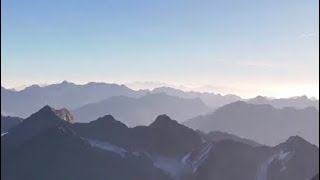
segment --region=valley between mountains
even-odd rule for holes
[[[301,97],[282,99],[273,99],[260,96],[250,99],[243,99],[235,95],[222,95],[210,93],[186,92],[176,89],[166,87],[150,90],[134,91],[122,85],[94,83],[79,85],[67,82],[42,87],[32,86],[20,91],[1,89],[1,179],[8,180],[33,179],[46,180],[66,179],[71,180],[103,180],[126,180],[130,179],[145,180],[306,180],[318,178],[319,168],[319,121],[318,100]]]

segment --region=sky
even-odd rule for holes
[[[208,91],[226,94],[232,93],[247,97],[262,95],[276,97],[287,97],[301,95],[319,97],[319,0],[198,0],[95,0],[30,0],[26,1],[10,0],[1,0],[1,85],[8,88],[15,88],[33,84],[51,84],[65,80],[81,84],[88,82],[104,82],[125,84],[133,88],[152,88],[164,85],[176,87],[182,87],[186,90]]]

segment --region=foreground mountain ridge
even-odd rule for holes
[[[1,114],[1,134],[8,132],[10,129],[16,126],[22,122],[23,120],[22,118],[7,116],[5,116]]]
[[[106,178],[112,180],[126,179],[155,180],[207,180],[214,179],[245,180],[259,180],[271,177],[275,180],[293,180],[310,179],[319,171],[319,148],[299,137],[291,137],[281,144],[274,147],[262,146],[253,146],[231,140],[211,141],[204,138],[202,134],[182,125],[165,115],[158,116],[154,122],[147,126],[139,126],[131,128],[116,120],[110,114],[89,123],[71,123],[61,118],[52,107],[45,107],[28,118],[1,138],[1,171],[1,178],[13,180],[18,179],[76,179],[81,180],[89,179],[98,180]],[[24,138],[27,134],[29,138]]]

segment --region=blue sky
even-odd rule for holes
[[[142,89],[152,82],[153,86],[166,84],[174,86],[182,86],[188,89],[219,92],[223,94],[234,93],[247,97],[260,94],[268,96],[285,97],[305,94],[318,97],[319,71],[319,16],[318,0],[265,0],[261,1],[251,0],[163,0],[159,1],[141,0],[132,1],[126,0],[30,0],[26,1],[10,0],[2,0],[1,5],[1,82],[4,87],[17,87],[32,84],[55,83],[65,80],[81,83],[96,81],[123,83]]]

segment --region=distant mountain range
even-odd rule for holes
[[[67,111],[62,112],[46,106],[26,119],[14,128],[10,129],[8,133],[1,137],[1,179],[8,180],[18,180],[22,179],[47,180],[65,179],[72,180],[99,180],[104,179],[113,180],[128,179],[151,180],[210,180],[214,179],[235,180],[264,180],[272,178],[274,180],[295,180],[310,179],[319,173],[319,148],[297,136],[291,137],[279,145],[272,147],[246,144],[232,140],[235,136],[230,139],[226,138],[217,141],[214,132],[210,135],[192,130],[165,115],[158,116],[154,122],[147,126],[139,126],[131,128],[107,115],[89,123],[74,123],[65,117],[71,117]]]
[[[77,109],[86,105],[100,102],[113,97],[124,96],[128,98],[140,98],[149,94],[154,94],[165,93],[168,95],[184,99],[199,99],[212,110],[216,109],[227,104],[240,100],[247,101],[254,104],[270,104],[277,108],[287,107],[304,108],[311,106],[313,106],[319,109],[319,101],[305,97],[305,96],[293,98],[279,99],[269,99],[261,96],[251,99],[244,99],[235,95],[223,95],[212,93],[188,92],[168,87],[163,87],[157,88],[151,91],[149,90],[143,90],[135,91],[123,85],[100,83],[90,83],[83,85],[78,85],[65,81],[61,83],[43,86],[34,85],[19,91],[6,89],[1,86],[1,113],[6,116],[14,116],[24,118],[28,117],[34,112],[46,105],[49,105],[56,108],[61,108],[65,107],[69,109]]]
[[[233,141],[249,145],[255,147],[262,146],[262,145],[254,141],[248,139],[242,138],[233,134],[228,133],[219,131],[212,131],[208,133],[198,132],[203,135],[204,138],[208,141],[213,141],[218,142],[224,140],[233,140]]]
[[[144,91],[135,91],[130,89],[123,85],[100,83],[90,83],[83,85],[78,85],[65,81],[59,84],[54,84],[42,87],[35,85],[28,87],[20,91],[16,91],[8,90],[2,87],[1,90],[1,110],[4,115],[10,115],[25,118],[45,105],[49,105],[56,108],[61,108],[65,107],[69,109],[73,109],[84,105],[90,103],[96,102],[115,96],[140,97],[147,93]]]
[[[205,93],[197,92],[191,92],[193,91],[188,92],[177,89],[172,88],[168,87],[159,87],[161,88],[156,88],[151,91],[151,93],[165,93],[169,95],[187,99],[198,98],[199,98],[208,106],[212,109],[214,109],[238,100],[241,100],[242,98],[238,96],[229,94],[230,95],[224,95],[212,93],[203,92]]]
[[[143,125],[147,125],[151,123],[150,120],[155,118],[161,114],[167,114],[172,117],[181,121],[183,121],[199,115],[200,114],[207,114],[210,110],[199,98],[189,99],[185,99],[173,96],[168,95],[164,93],[159,93],[155,94],[148,94],[142,97],[138,98],[131,98],[124,96],[120,96],[114,97],[95,103],[88,104],[74,110],[73,109],[73,113],[78,122],[88,122],[96,119],[106,114],[110,114],[126,124],[130,126]]]
[[[314,107],[310,107],[303,109],[298,109],[290,107],[279,109],[267,104],[251,104],[242,101],[238,101],[219,108],[213,113],[197,117],[184,122],[184,124],[192,128],[201,130],[206,132],[215,131],[224,131],[230,133],[249,139],[253,140],[259,143],[270,145],[276,145],[293,135],[298,135],[317,145],[319,142],[319,111]]]
[[[257,96],[257,97],[250,99],[246,102],[253,104],[269,104],[276,108],[294,107],[298,109],[303,109],[309,107],[314,107],[319,110],[319,100],[311,99],[307,98],[309,97],[304,96],[289,98],[271,99],[261,96]]]

